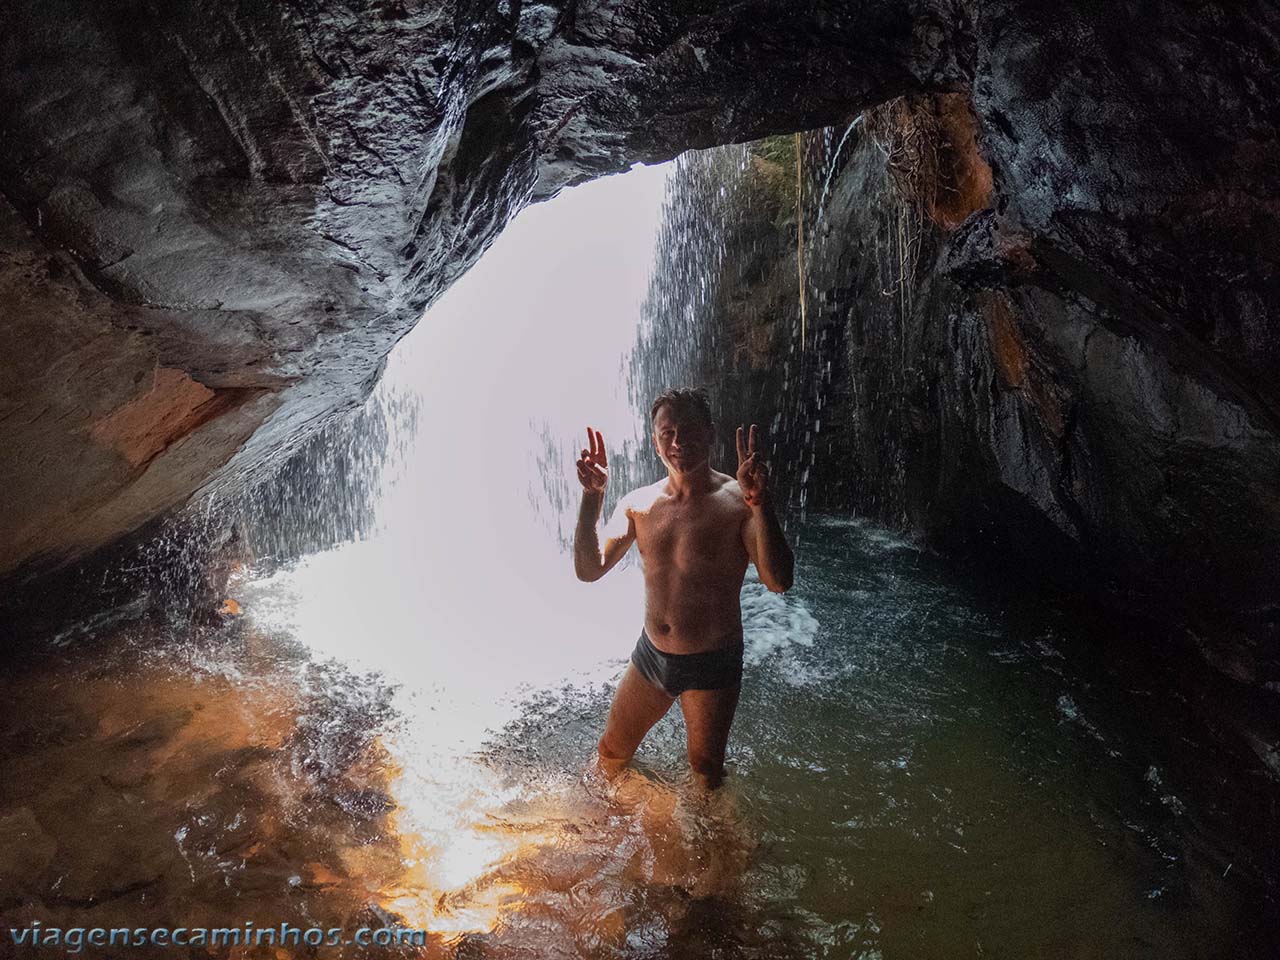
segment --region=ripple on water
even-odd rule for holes
[[[744,643],[744,665],[755,666],[772,657],[779,657],[795,664],[799,669],[786,673],[798,686],[805,682],[800,663],[793,658],[794,648],[812,646],[820,625],[803,600],[771,592],[753,576],[744,586],[741,597]]]

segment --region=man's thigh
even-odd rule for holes
[[[602,756],[623,761],[629,760],[650,728],[668,711],[674,699],[646,679],[633,663],[629,663],[615,693],[600,744]]]
[[[740,687],[712,690],[688,690],[680,695],[681,708],[685,719],[689,760],[695,771],[718,774],[723,764],[730,730],[738,702]]]

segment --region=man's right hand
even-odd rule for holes
[[[576,462],[578,478],[586,492],[604,494],[608,481],[607,458],[601,432],[587,428],[589,447],[582,450],[581,456]]]

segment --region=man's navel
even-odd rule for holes
[[[667,623],[660,623],[657,628],[659,633],[664,634],[668,634],[671,632],[672,628],[671,624]]]

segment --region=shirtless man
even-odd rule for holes
[[[627,764],[647,732],[679,698],[687,730],[687,753],[694,777],[709,790],[721,783],[726,745],[739,696],[743,651],[740,591],[749,561],[755,564],[762,583],[776,593],[792,586],[794,560],[774,510],[767,485],[767,471],[758,454],[756,425],[751,426],[747,438],[737,429],[737,478],[713,470],[708,463],[715,432],[705,391],[677,389],[658,395],[650,409],[654,444],[669,476],[623,496],[605,529],[602,547],[597,532],[608,476],[603,436],[588,427],[589,449],[584,449],[576,467],[583,491],[574,544],[575,571],[580,580],[596,581],[616,565],[635,541],[642,556],[646,595],[644,626],[615,696],[597,749],[599,769],[612,780]]]

